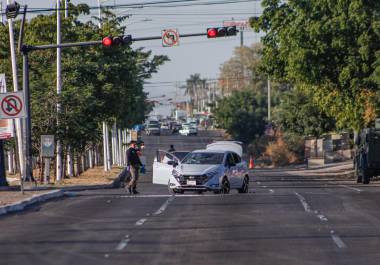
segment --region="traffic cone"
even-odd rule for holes
[[[254,169],[254,160],[252,156],[250,156],[249,165],[249,169]]]

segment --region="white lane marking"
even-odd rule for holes
[[[263,186],[263,188],[267,188],[267,186]]]
[[[126,235],[124,239],[122,239],[118,245],[117,244],[116,250],[119,251],[123,250],[128,244],[130,240],[130,239],[129,235]]]
[[[262,183],[259,181],[257,181],[257,184],[260,185]]]
[[[322,214],[317,214],[317,217],[322,221],[328,221],[328,219]]]
[[[164,204],[154,213],[152,214],[154,215],[158,215],[164,212],[169,204],[173,201],[175,197],[174,196],[170,196],[172,197],[168,198],[168,200],[166,200]]]
[[[302,205],[306,213],[307,212],[311,212],[311,208],[304,197],[298,193],[296,192],[293,193],[298,197],[298,198]]]
[[[135,225],[140,226],[144,224],[147,220],[146,218],[143,218],[139,220],[135,223]]]
[[[342,249],[342,248],[346,248],[347,246],[339,236],[334,233],[334,231],[329,232],[331,233],[331,236],[334,242],[338,247]]]
[[[339,186],[349,189],[359,192],[363,191],[361,190],[360,189],[345,185],[339,185]]]
[[[224,196],[222,197],[229,196],[243,196],[254,195],[252,194],[246,193],[248,194],[235,194],[232,193],[228,194],[190,194],[172,195],[163,195],[159,194],[155,195],[154,194],[148,195],[140,195],[136,196],[122,195],[117,198],[134,198],[132,199],[141,198],[169,198],[174,197],[178,198],[185,197],[217,197]]]
[[[273,189],[269,189],[270,194],[271,193],[274,193],[274,190]]]

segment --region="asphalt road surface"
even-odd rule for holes
[[[0,264],[37,264],[71,264],[120,264],[137,265],[156,264],[195,264],[204,265],[239,264],[288,265],[338,264],[345,265],[380,264],[380,187],[376,183],[364,186],[331,178],[318,179],[314,177],[296,176],[260,176],[254,170],[251,175],[250,193],[241,195],[234,191],[229,195],[199,194],[188,194],[170,197],[166,187],[150,184],[148,174],[139,186],[141,195],[129,196],[123,189],[114,189],[78,192],[64,198],[35,206],[21,213],[0,217]],[[174,136],[148,137],[144,142],[166,149],[172,141],[178,149],[192,149],[201,147],[211,139],[207,135],[199,138]]]

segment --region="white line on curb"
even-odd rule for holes
[[[311,209],[305,198],[303,196],[296,192],[294,192],[294,193],[298,198],[302,205],[306,213],[307,212],[311,212]]]
[[[359,192],[363,191],[357,188],[352,187],[345,185],[339,185],[339,186],[349,189]]]
[[[169,204],[173,201],[175,197],[174,196],[170,196],[172,197],[168,198],[168,200],[166,200],[164,204],[154,213],[152,214],[155,215],[159,215],[164,212]]]
[[[135,225],[140,226],[144,224],[147,220],[146,218],[143,218],[139,220],[135,223]]]

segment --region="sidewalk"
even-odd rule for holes
[[[24,194],[22,194],[20,190],[19,182],[16,178],[10,179],[10,187],[0,187],[0,216],[7,213],[23,210],[26,207],[36,203],[64,196],[66,192],[73,191],[94,189],[109,188],[114,187],[119,178],[119,173],[121,172],[121,168],[114,168],[109,172],[103,172],[102,166],[88,170],[79,176],[68,179],[64,179],[61,183],[55,183],[46,185],[40,184],[36,186],[32,183],[26,183],[24,189]]]
[[[305,165],[301,165],[281,168],[258,168],[251,171],[253,175],[264,176],[269,176],[273,175],[278,176],[295,176],[330,177],[336,177],[348,179],[353,177],[354,170],[353,169],[353,161],[344,161],[346,162],[333,163],[324,165],[319,167],[309,168]]]

